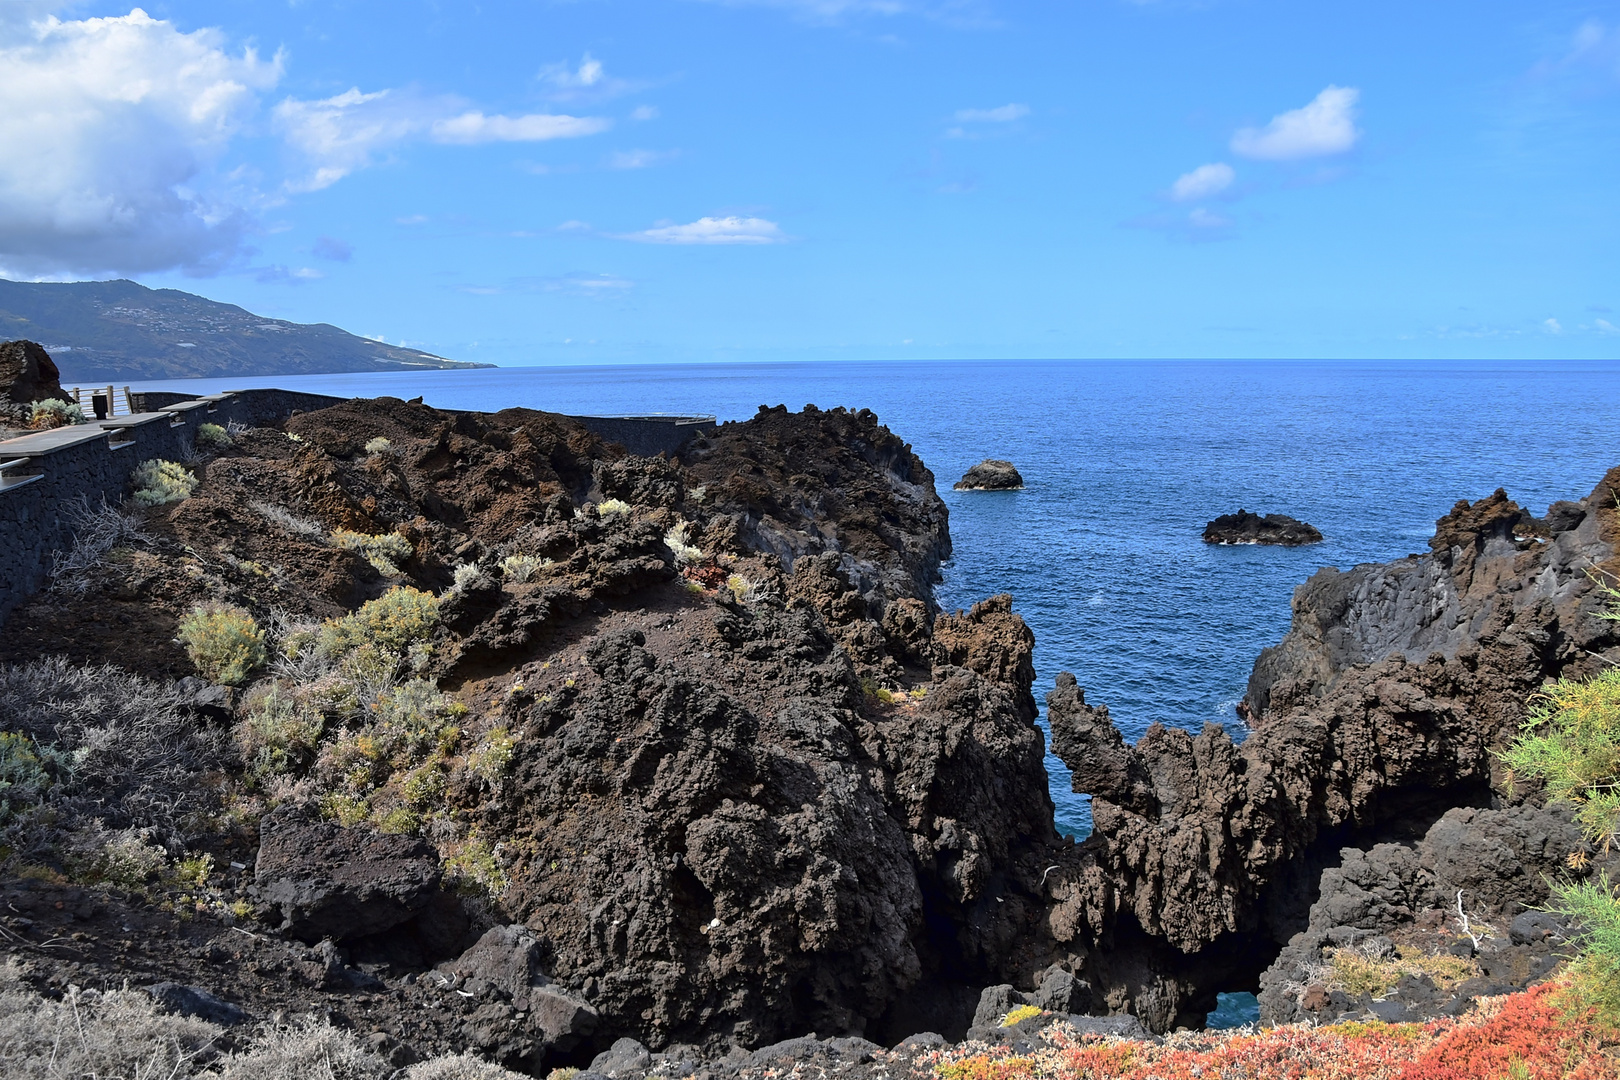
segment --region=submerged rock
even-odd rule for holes
[[[1234,545],[1260,544],[1286,546],[1297,546],[1321,542],[1323,537],[1319,530],[1290,516],[1279,514],[1268,514],[1263,516],[1241,509],[1235,514],[1223,515],[1208,523],[1202,536],[1206,543]]]
[[[961,480],[952,486],[956,490],[1018,490],[1023,488],[1024,481],[1017,469],[1008,461],[996,459],[986,459],[968,470]]]

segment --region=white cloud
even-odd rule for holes
[[[1195,201],[1212,196],[1230,187],[1235,178],[1235,171],[1226,163],[1213,163],[1202,165],[1178,178],[1171,186],[1170,195],[1173,200],[1180,202]]]
[[[476,144],[494,142],[523,142],[587,136],[607,130],[612,124],[607,118],[579,117],[563,114],[530,114],[512,117],[500,115],[488,116],[478,111],[470,111],[457,116],[434,121],[431,128],[432,137],[436,142],[452,144]]]
[[[603,63],[586,52],[577,66],[561,63],[548,64],[539,71],[538,78],[547,87],[546,94],[551,100],[572,101],[580,100],[603,101],[642,89],[647,85],[641,82],[610,76],[606,73]]]
[[[956,121],[962,123],[1010,123],[1029,115],[1030,109],[1026,104],[1010,103],[999,107],[984,109],[960,109],[953,115]]]
[[[705,217],[689,224],[660,226],[634,233],[619,234],[618,238],[648,243],[690,245],[760,245],[784,242],[789,239],[775,222],[756,217],[727,216],[723,217]]]
[[[1232,151],[1240,156],[1263,160],[1289,160],[1343,153],[1352,148],[1360,134],[1354,125],[1355,106],[1359,96],[1358,88],[1329,85],[1307,106],[1276,115],[1263,129],[1245,128],[1235,132],[1230,144]]]
[[[635,121],[649,121],[658,118],[660,111],[656,106],[647,105],[643,105],[635,108],[630,114],[630,118]]]
[[[458,98],[428,97],[385,89],[367,94],[353,88],[332,98],[304,101],[288,98],[273,110],[277,126],[287,142],[311,161],[311,172],[289,186],[296,190],[318,190],[375,161],[383,153],[407,141],[425,139],[444,144],[471,145],[495,142],[529,142],[594,135],[611,127],[610,119],[547,114],[508,116],[465,110]]]
[[[218,30],[184,33],[136,8],[125,16],[65,22],[50,16],[28,24],[8,20],[0,30],[0,270],[25,276],[67,273],[138,272],[180,267],[202,274],[218,269],[237,256],[250,222],[228,177],[215,176],[213,168],[256,108],[256,92],[274,87],[282,72],[282,56],[263,61],[251,48],[231,56]]]
[[[657,151],[637,149],[628,151],[617,152],[609,156],[608,164],[611,169],[635,169],[646,168],[677,156],[675,151]]]
[[[1620,327],[1616,327],[1612,322],[1602,318],[1598,318],[1594,321],[1599,331],[1605,334],[1613,334],[1620,333]]]
[[[1542,324],[1544,331],[1555,335],[1563,333],[1563,328],[1560,323],[1556,318],[1547,318]]]
[[[911,15],[965,27],[980,27],[994,24],[988,5],[981,0],[709,0],[726,6],[741,7],[767,7],[785,11],[806,22],[826,25],[842,23],[857,17],[891,17]]]

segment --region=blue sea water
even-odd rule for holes
[[[521,405],[572,414],[714,413],[722,420],[749,418],[761,404],[866,407],[911,444],[933,472],[950,510],[954,550],[938,598],[949,609],[1007,591],[1035,633],[1038,700],[1061,670],[1075,672],[1091,703],[1105,703],[1129,740],[1155,721],[1196,731],[1212,721],[1244,734],[1235,712],[1256,654],[1287,631],[1292,590],[1320,566],[1382,561],[1425,549],[1435,521],[1459,498],[1479,499],[1500,486],[1537,514],[1556,499],[1584,496],[1620,457],[1620,364],[1607,362],[974,362],[833,362],[490,369],[288,377],[269,380],[182,380],[141,386],[196,393],[265,384],[344,396],[423,395],[432,406],[489,410]],[[1240,509],[1289,514],[1318,526],[1326,541],[1297,549],[1208,546],[1199,537],[1208,519]],[[986,456],[1012,460],[1027,482],[1019,492],[954,492],[949,485]],[[1067,769],[1050,754],[1046,762],[1060,830],[1081,837],[1090,832],[1089,800],[1070,791]]]

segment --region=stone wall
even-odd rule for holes
[[[40,432],[0,442],[0,623],[25,599],[46,584],[55,551],[68,549],[72,542],[67,510],[81,499],[116,504],[130,493],[130,475],[141,462],[151,459],[185,460],[193,453],[197,428],[206,423],[256,426],[278,422],[295,411],[328,407],[342,399],[270,389],[245,391],[184,400],[150,412]]]

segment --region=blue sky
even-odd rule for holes
[[[301,321],[323,321],[452,357],[505,364],[943,357],[1613,357],[1620,348],[1620,4],[1198,2],[935,0],[578,0],[558,3],[268,2],[36,4],[0,2],[0,273],[19,278],[135,277]]]

